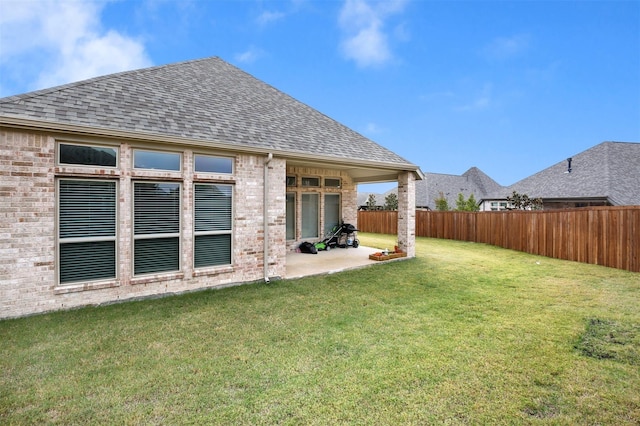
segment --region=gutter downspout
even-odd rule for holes
[[[269,227],[268,208],[269,179],[268,178],[268,167],[273,157],[273,153],[269,153],[265,161],[264,166],[264,176],[263,180],[264,190],[263,216],[264,220],[263,229],[263,239],[264,246],[263,250],[264,264],[264,279],[265,283],[270,283],[268,266],[269,244],[269,235],[268,231]]]

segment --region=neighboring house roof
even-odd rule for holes
[[[568,160],[562,161],[508,187],[508,195],[514,191],[534,198],[567,200],[568,199],[605,199],[614,205],[640,205],[640,143],[614,142],[603,142],[572,157],[571,166],[571,172],[568,171]]]
[[[360,209],[366,206],[370,195],[374,195],[375,197],[376,207],[382,208],[381,207],[385,206],[386,202],[386,197],[392,193],[397,196],[397,188],[393,188],[382,194],[378,193],[370,192],[357,192],[357,205]]]
[[[416,206],[435,209],[435,201],[442,192],[451,208],[455,208],[458,194],[462,193],[466,200],[472,193],[478,202],[492,200],[504,200],[515,191],[520,194],[525,194],[532,198],[541,198],[545,201],[587,201],[591,200],[606,201],[613,205],[640,205],[640,143],[622,142],[604,142],[572,157],[570,174],[567,159],[509,186],[502,186],[474,166],[461,175],[425,173],[424,180],[416,182]],[[359,205],[363,205],[366,201],[362,202],[359,194]],[[382,194],[378,199],[385,199]]]
[[[368,200],[370,194],[373,194],[376,198],[376,202],[377,204],[381,196],[380,194],[369,192],[358,192],[357,195],[357,205],[361,207],[361,206],[365,206]]]
[[[328,162],[337,160],[381,168],[375,177],[360,169],[352,171],[356,180],[379,179],[384,170],[411,170],[421,176],[419,168],[403,158],[312,108],[218,58],[209,58],[113,74],[52,88],[0,99],[0,123],[69,131],[86,131],[106,135],[181,141],[185,143],[197,143],[223,149],[278,153],[303,159],[326,158]]]
[[[416,206],[426,208],[435,209],[436,205],[435,200],[441,197],[441,193],[447,200],[448,204],[451,208],[455,208],[458,194],[462,193],[466,200],[472,193],[478,202],[490,194],[497,193],[502,187],[482,171],[476,167],[472,167],[461,175],[456,175],[432,173],[425,173],[425,179],[416,183]]]

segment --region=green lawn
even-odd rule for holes
[[[479,244],[420,238],[417,243],[417,258],[332,275],[199,292],[181,296],[54,313],[0,322],[0,424],[305,424],[640,424],[640,274],[535,256]],[[390,236],[359,234],[362,245],[389,247],[395,242]]]

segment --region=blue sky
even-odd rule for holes
[[[136,1],[0,0],[0,97],[121,71],[216,55],[418,164],[424,172],[461,174],[474,165],[506,186],[604,141],[640,142],[640,1],[475,1],[361,0],[331,1],[293,0],[267,1],[145,0]],[[362,189],[385,190],[389,185]]]

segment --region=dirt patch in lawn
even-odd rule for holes
[[[609,359],[633,365],[640,365],[640,324],[627,323],[618,321],[607,320],[596,318],[592,318],[588,320],[585,332],[581,337],[575,347],[584,355],[590,357],[598,359]]]

